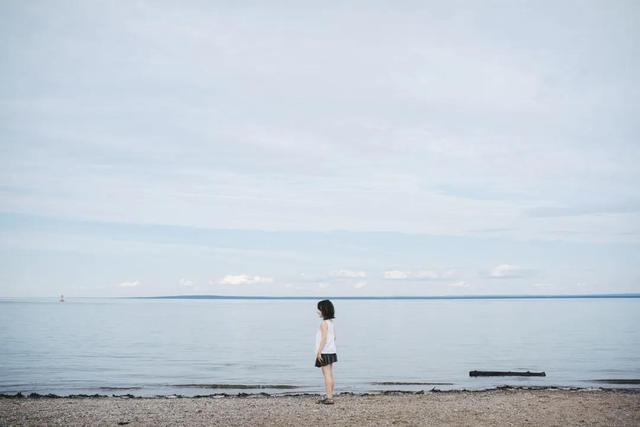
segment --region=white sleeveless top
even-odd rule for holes
[[[333,319],[327,319],[322,321],[326,321],[328,324],[327,339],[324,347],[321,353],[337,353],[336,349],[335,340],[334,326]],[[315,350],[317,354],[319,346],[322,336],[320,326],[316,333],[315,344]]]

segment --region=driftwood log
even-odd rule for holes
[[[473,377],[484,376],[546,376],[546,372],[532,372],[528,371],[524,372],[508,371],[482,371],[474,370],[469,372],[469,376]]]

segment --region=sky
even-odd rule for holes
[[[635,1],[415,1],[396,2],[50,1],[5,1],[0,3],[0,296],[139,296],[193,294],[242,295],[417,295],[568,294],[640,292],[640,103],[640,4]]]

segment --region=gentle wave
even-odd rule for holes
[[[377,385],[452,385],[455,383],[439,382],[393,382],[387,381],[389,382],[371,382],[368,384]]]
[[[129,387],[122,387],[108,386],[105,386],[101,387],[96,387],[95,389],[107,391],[126,390],[139,390],[144,388],[142,387],[133,386]]]
[[[300,388],[299,386],[283,384],[173,384],[170,386],[177,387],[188,387],[220,389],[289,389]]]

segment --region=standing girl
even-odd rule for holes
[[[317,303],[318,315],[323,319],[316,334],[316,346],[315,344],[316,354],[315,367],[320,367],[323,373],[327,397],[318,401],[317,403],[328,404],[334,404],[333,397],[334,384],[333,371],[333,363],[337,362],[337,354],[335,340],[334,322],[333,321],[335,312],[334,307],[330,300],[323,300]]]

